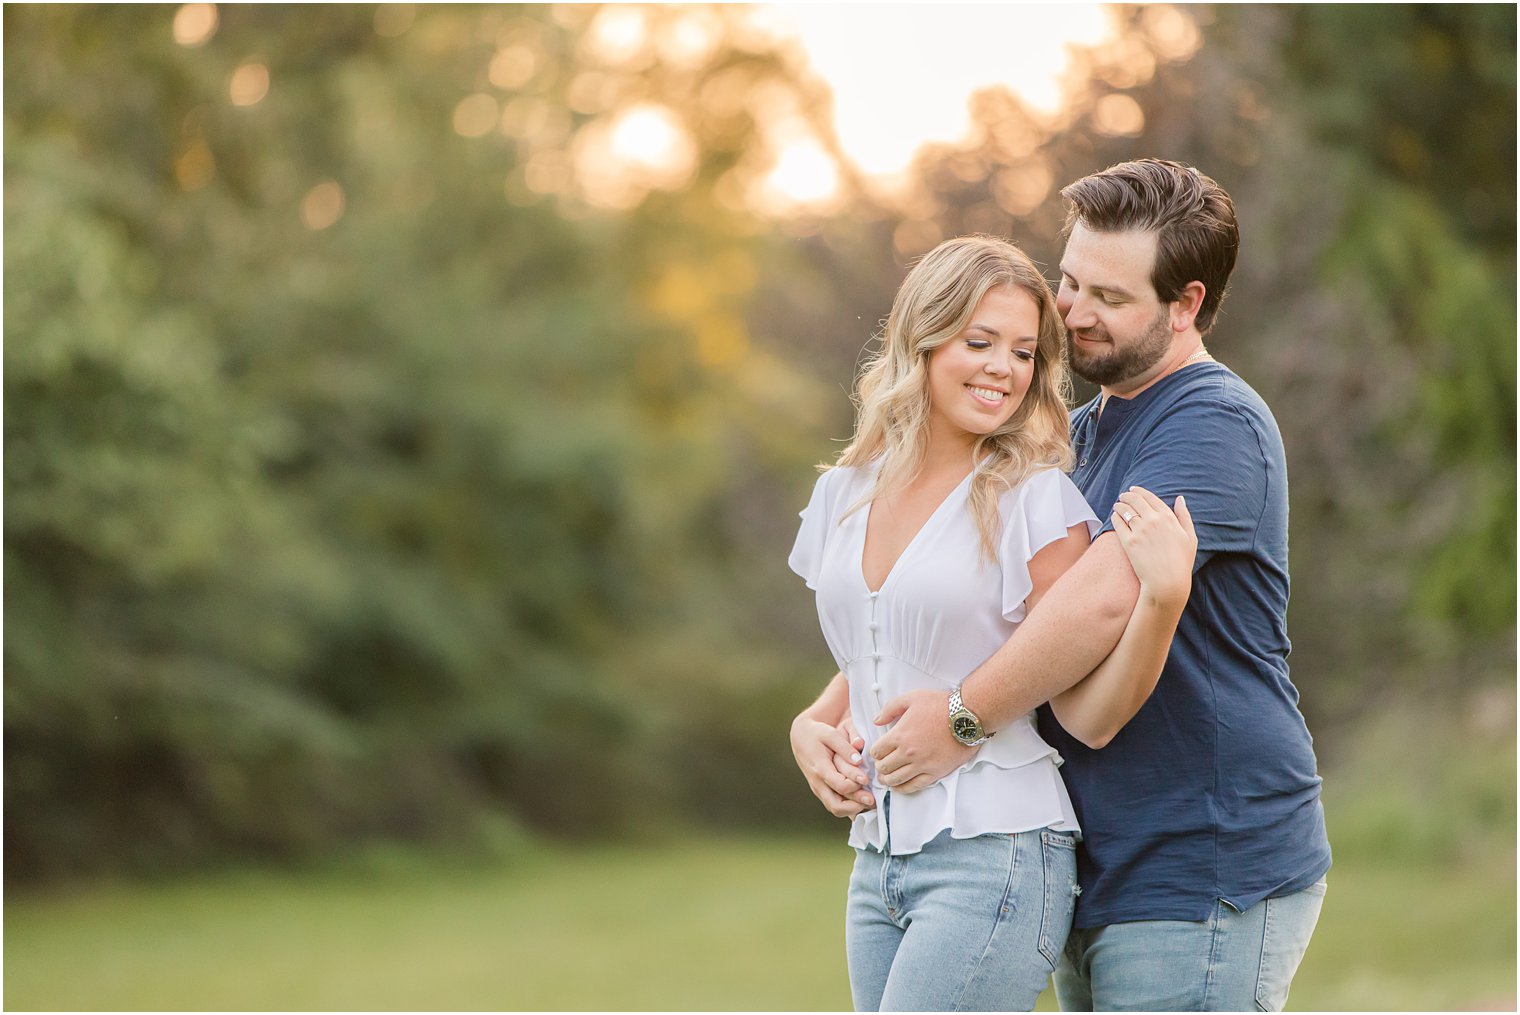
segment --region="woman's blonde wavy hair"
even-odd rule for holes
[[[904,489],[921,471],[927,447],[930,403],[927,366],[933,351],[962,334],[986,293],[1012,287],[1030,295],[1039,309],[1039,327],[1033,377],[1021,405],[1001,428],[978,438],[972,451],[975,470],[969,497],[986,559],[995,560],[1000,524],[997,500],[1042,465],[1068,470],[1072,461],[1067,403],[1072,389],[1065,362],[1065,332],[1050,286],[1030,259],[1016,245],[995,236],[975,235],[947,240],[919,260],[902,283],[878,340],[882,346],[863,367],[854,397],[857,413],[854,438],[837,459],[836,466],[861,466],[881,461],[875,486],[851,510]]]

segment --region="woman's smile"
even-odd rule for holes
[[[967,388],[975,400],[992,408],[1001,408],[1008,393],[1004,390],[991,387],[967,384]]]

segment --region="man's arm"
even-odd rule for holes
[[[1176,498],[1175,512],[1147,491],[1137,488],[1124,492],[1113,513],[1114,530],[1140,582],[1140,596],[1117,646],[1096,670],[1074,686],[1050,698],[1050,707],[1063,729],[1091,749],[1102,749],[1135,716],[1154,690],[1166,662],[1178,622],[1190,596],[1193,560],[1196,554],[1196,533],[1183,497]]]
[[[962,700],[990,730],[998,730],[1080,681],[1100,665],[1117,645],[1140,594],[1140,585],[1116,534],[1106,531],[1051,588],[1004,646],[968,676],[962,685]],[[876,720],[879,726],[896,720],[896,726],[872,747],[879,779],[887,786],[909,793],[933,784],[966,762],[975,750],[958,743],[948,730],[948,693],[920,690],[893,700]]]

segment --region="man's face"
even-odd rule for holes
[[[1146,377],[1170,350],[1174,334],[1171,325],[1170,305],[1161,302],[1150,281],[1157,250],[1157,235],[1151,231],[1097,232],[1079,222],[1073,227],[1060,266],[1062,275],[1056,303],[1069,331],[1070,362],[1075,374],[1106,388]]]

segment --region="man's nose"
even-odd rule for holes
[[[1058,305],[1058,310],[1062,311],[1062,319],[1068,329],[1085,329],[1092,326],[1096,321],[1090,301],[1077,297],[1072,297],[1064,308]]]

